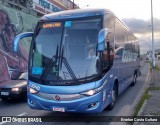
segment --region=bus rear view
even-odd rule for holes
[[[73,10],[55,13],[56,14],[49,14],[42,17],[38,23],[34,33],[26,33],[19,35],[16,39],[14,51],[17,51],[18,39],[25,37],[32,36],[32,40],[30,49],[28,75],[29,73],[28,88],[28,104],[33,109],[66,112],[100,112],[106,108],[113,109],[117,96],[131,84],[135,85],[139,66],[138,61],[138,49],[136,45],[135,38],[128,28],[123,25],[114,14],[107,10],[103,9],[91,9],[87,10]],[[125,36],[120,34],[126,29]],[[124,73],[126,69],[131,69],[128,73]],[[129,41],[122,41],[123,37]],[[129,67],[131,68],[126,68],[126,61]],[[120,42],[121,43],[116,42],[116,37]],[[122,31],[119,29],[122,28]]]

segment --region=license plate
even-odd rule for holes
[[[1,95],[8,96],[9,94],[9,92],[1,92]]]
[[[65,108],[59,107],[53,107],[53,109],[52,107],[53,111],[61,112],[65,112]]]

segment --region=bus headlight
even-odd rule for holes
[[[95,90],[88,90],[88,91],[81,93],[81,94],[89,96],[91,96],[95,94]]]
[[[28,90],[31,94],[35,94],[39,92],[38,91],[34,89],[30,88]]]
[[[104,83],[103,85],[98,88],[91,90],[86,91],[81,93],[80,94],[88,96],[91,96],[101,91],[105,85]]]

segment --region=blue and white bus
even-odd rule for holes
[[[14,52],[18,51],[18,44],[19,40],[28,37],[32,37],[29,57],[28,80],[28,104],[33,109],[66,112],[83,112],[87,113],[96,112],[101,112],[106,108],[113,109],[117,98],[129,85],[135,85],[137,76],[139,69],[139,49],[138,42],[136,38],[127,26],[126,26],[110,11],[106,9],[79,9],[75,10],[70,10],[44,15],[39,21],[35,29],[34,33],[30,32],[19,34],[14,41]]]

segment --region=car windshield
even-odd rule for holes
[[[100,19],[89,19],[87,20],[83,20],[56,22],[48,22],[40,24],[37,34],[34,39],[33,46],[31,49],[30,64],[29,73],[32,78],[34,78],[52,82],[57,81],[81,80],[91,79],[95,77],[99,74],[99,58],[97,55],[96,51],[98,32],[99,32],[101,27],[101,23]]]

